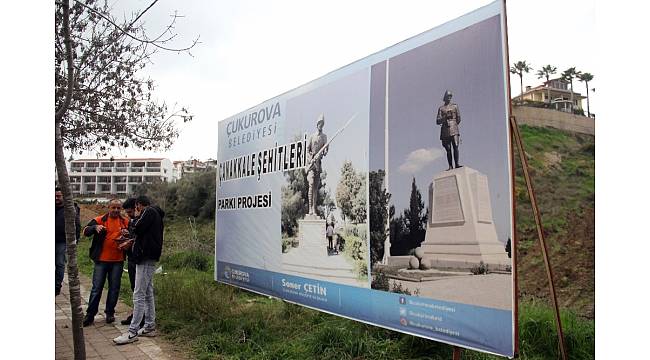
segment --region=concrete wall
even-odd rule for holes
[[[571,114],[555,110],[523,106],[513,106],[513,113],[519,125],[523,124],[541,127],[547,126],[563,130],[587,134],[591,135],[595,135],[595,126],[594,119],[583,116]]]

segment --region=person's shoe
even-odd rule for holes
[[[449,166],[447,170],[446,171],[454,170],[453,169],[453,167]]]
[[[146,330],[144,327],[138,330],[138,336],[149,337],[154,337],[157,335],[155,329]]]
[[[113,342],[118,345],[129,344],[127,343],[132,343],[139,340],[138,335],[134,335],[127,331],[127,332],[113,339]]]
[[[87,314],[84,318],[83,323],[83,327],[87,327],[93,324],[94,322],[94,316],[92,316],[92,317]]]
[[[106,315],[106,324],[110,324],[114,322],[115,322],[115,317],[112,315]]]
[[[464,166],[456,164],[455,168],[460,168]]]
[[[133,316],[132,312],[128,317],[120,322],[123,325],[130,325],[131,321],[133,317]]]

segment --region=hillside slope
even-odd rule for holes
[[[521,126],[521,131],[544,228],[560,306],[575,310],[578,314],[590,318],[594,318],[595,270],[595,215],[595,138],[589,135],[577,134],[549,128]],[[518,255],[518,268],[520,293],[523,297],[530,296],[549,299],[548,283],[540,248],[531,207],[518,158],[516,158],[516,177],[515,194],[517,203]]]

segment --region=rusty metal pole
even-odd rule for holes
[[[531,179],[528,170],[528,162],[524,151],[522,139],[519,130],[515,117],[511,115],[510,119],[511,127],[516,143],[529,196],[534,216],[541,249],[545,265],[549,283],[550,291],[554,309],[561,355],[563,360],[567,360],[566,352],[558,304],[555,289],[552,270],[548,254],[542,226],[541,217],[537,203],[535,194]]]
[[[462,348],[454,346],[453,351],[453,360],[461,360],[461,358]]]

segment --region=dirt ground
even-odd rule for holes
[[[91,219],[98,216],[107,213],[108,209],[106,205],[98,204],[79,204],[80,210],[80,217],[82,228]]]
[[[593,319],[595,315],[595,222],[593,209],[586,209],[583,214],[570,216],[568,223],[572,225],[564,238],[552,240],[547,243],[557,296],[561,308],[570,308],[576,311],[579,315]],[[547,275],[538,240],[536,238],[535,243],[526,250],[519,248],[518,271],[520,292],[521,296],[532,296],[545,299],[550,299],[550,294]]]

